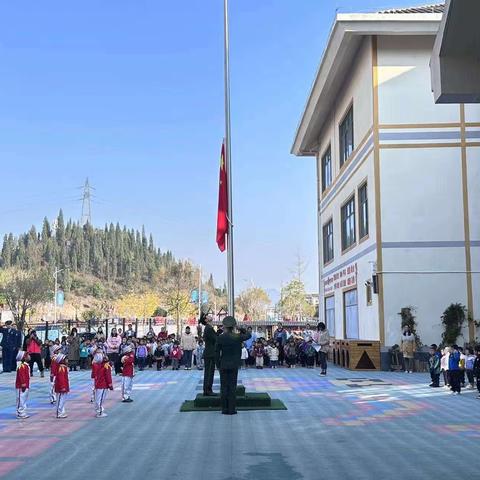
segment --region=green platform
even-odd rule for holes
[[[236,389],[237,397],[237,410],[243,411],[248,410],[287,410],[287,408],[282,401],[276,399],[272,399],[268,393],[246,393],[244,386],[240,385]],[[205,396],[202,394],[198,394],[194,400],[188,400],[183,403],[180,409],[181,412],[204,411],[221,411],[221,399],[219,395],[211,396]]]

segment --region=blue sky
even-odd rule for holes
[[[225,279],[226,257],[216,249],[215,238],[219,151],[224,132],[223,101],[223,0],[83,0],[79,2],[22,0],[2,3],[0,10],[0,233],[25,231],[32,224],[40,225],[44,215],[53,218],[61,206],[68,217],[79,219],[81,213],[80,188],[87,176],[96,189],[92,207],[95,226],[112,221],[152,232],[158,246],[201,264],[220,283]],[[251,283],[274,289],[290,279],[298,253],[308,264],[304,279],[309,290],[317,289],[316,266],[315,170],[313,159],[295,158],[289,154],[293,136],[326,41],[337,8],[341,11],[364,11],[422,3],[414,0],[231,0],[232,145],[236,270],[237,291]]]

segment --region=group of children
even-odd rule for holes
[[[146,368],[153,368],[155,365],[157,370],[169,367],[177,371],[180,368],[184,354],[183,350],[179,341],[175,339],[175,334],[170,334],[165,339],[147,338],[124,338],[120,345],[118,353],[120,357],[125,353],[125,348],[130,345],[134,354],[134,363],[141,372]],[[99,347],[106,355],[108,349],[104,337],[88,339],[81,340],[80,348],[80,361],[79,365],[81,370],[92,368],[94,353]],[[49,341],[47,345],[48,353],[44,358],[46,368],[50,368],[54,356],[60,351],[66,354],[68,351],[68,347],[63,340],[58,339],[54,341]],[[203,369],[204,364],[203,360],[204,344],[201,338],[197,341],[195,350],[193,352],[194,362],[199,370]],[[115,368],[117,374],[122,368]]]
[[[108,390],[113,390],[112,371],[112,366],[103,346],[95,344],[92,351],[91,367],[92,391],[90,400],[95,406],[95,413],[97,418],[107,417],[104,406]],[[61,344],[52,349],[52,355],[50,359],[50,404],[56,404],[56,417],[60,419],[67,418],[66,407],[67,396],[70,390],[68,362],[67,356],[62,351]],[[27,405],[30,383],[29,353],[21,350],[16,357],[17,362],[21,362],[17,370],[15,387],[17,391],[17,418],[22,419],[30,418],[27,412]],[[133,345],[129,343],[124,346],[120,361],[122,365],[121,373],[122,377],[122,402],[127,403],[132,402],[131,395],[133,383],[135,358]]]
[[[291,336],[283,347],[279,342],[272,339],[268,341],[263,337],[251,342],[244,342],[242,350],[242,368],[246,368],[250,366],[260,369],[267,367],[275,369],[280,365],[286,364],[288,368],[295,368],[299,362],[302,367],[313,368],[317,357],[317,352],[312,339],[304,339]]]
[[[145,367],[152,368],[155,364],[157,371],[169,367],[173,370],[179,370],[184,358],[184,352],[179,341],[175,339],[173,334],[165,339],[152,340],[148,342],[142,339],[140,340],[135,353],[136,362],[141,372]],[[204,365],[203,352],[204,354],[204,344],[202,339],[198,339],[195,349],[193,351],[194,362],[198,370],[202,370]],[[185,362],[184,369],[188,370],[192,367]]]
[[[476,398],[480,399],[480,345],[474,349],[470,347],[464,349],[456,345],[448,346],[440,350],[436,344],[431,344],[430,349],[429,368],[432,382],[429,387],[436,388],[440,387],[440,378],[443,374],[444,388],[449,389],[454,396],[460,394],[462,388],[471,389],[475,388],[475,378],[476,380],[476,387],[479,394]]]

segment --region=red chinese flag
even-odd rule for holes
[[[217,220],[217,228],[216,241],[220,251],[224,251],[226,247],[226,237],[228,230],[228,219],[227,215],[228,207],[227,178],[225,159],[225,146],[223,142],[221,152],[219,180],[219,194]]]

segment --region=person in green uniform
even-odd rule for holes
[[[241,351],[243,342],[250,338],[252,334],[246,333],[245,329],[240,329],[239,333],[234,333],[234,328],[236,325],[236,320],[231,316],[226,316],[222,323],[226,330],[217,339],[215,351],[215,363],[220,372],[222,414],[231,415],[236,414],[236,393],[238,370],[241,365]]]
[[[204,325],[203,339],[205,346],[203,357],[204,359],[204,370],[203,393],[206,396],[212,396],[216,394],[213,391],[213,386],[215,366],[215,348],[217,339],[217,335],[212,325],[212,317],[207,314],[202,312],[199,322]]]

